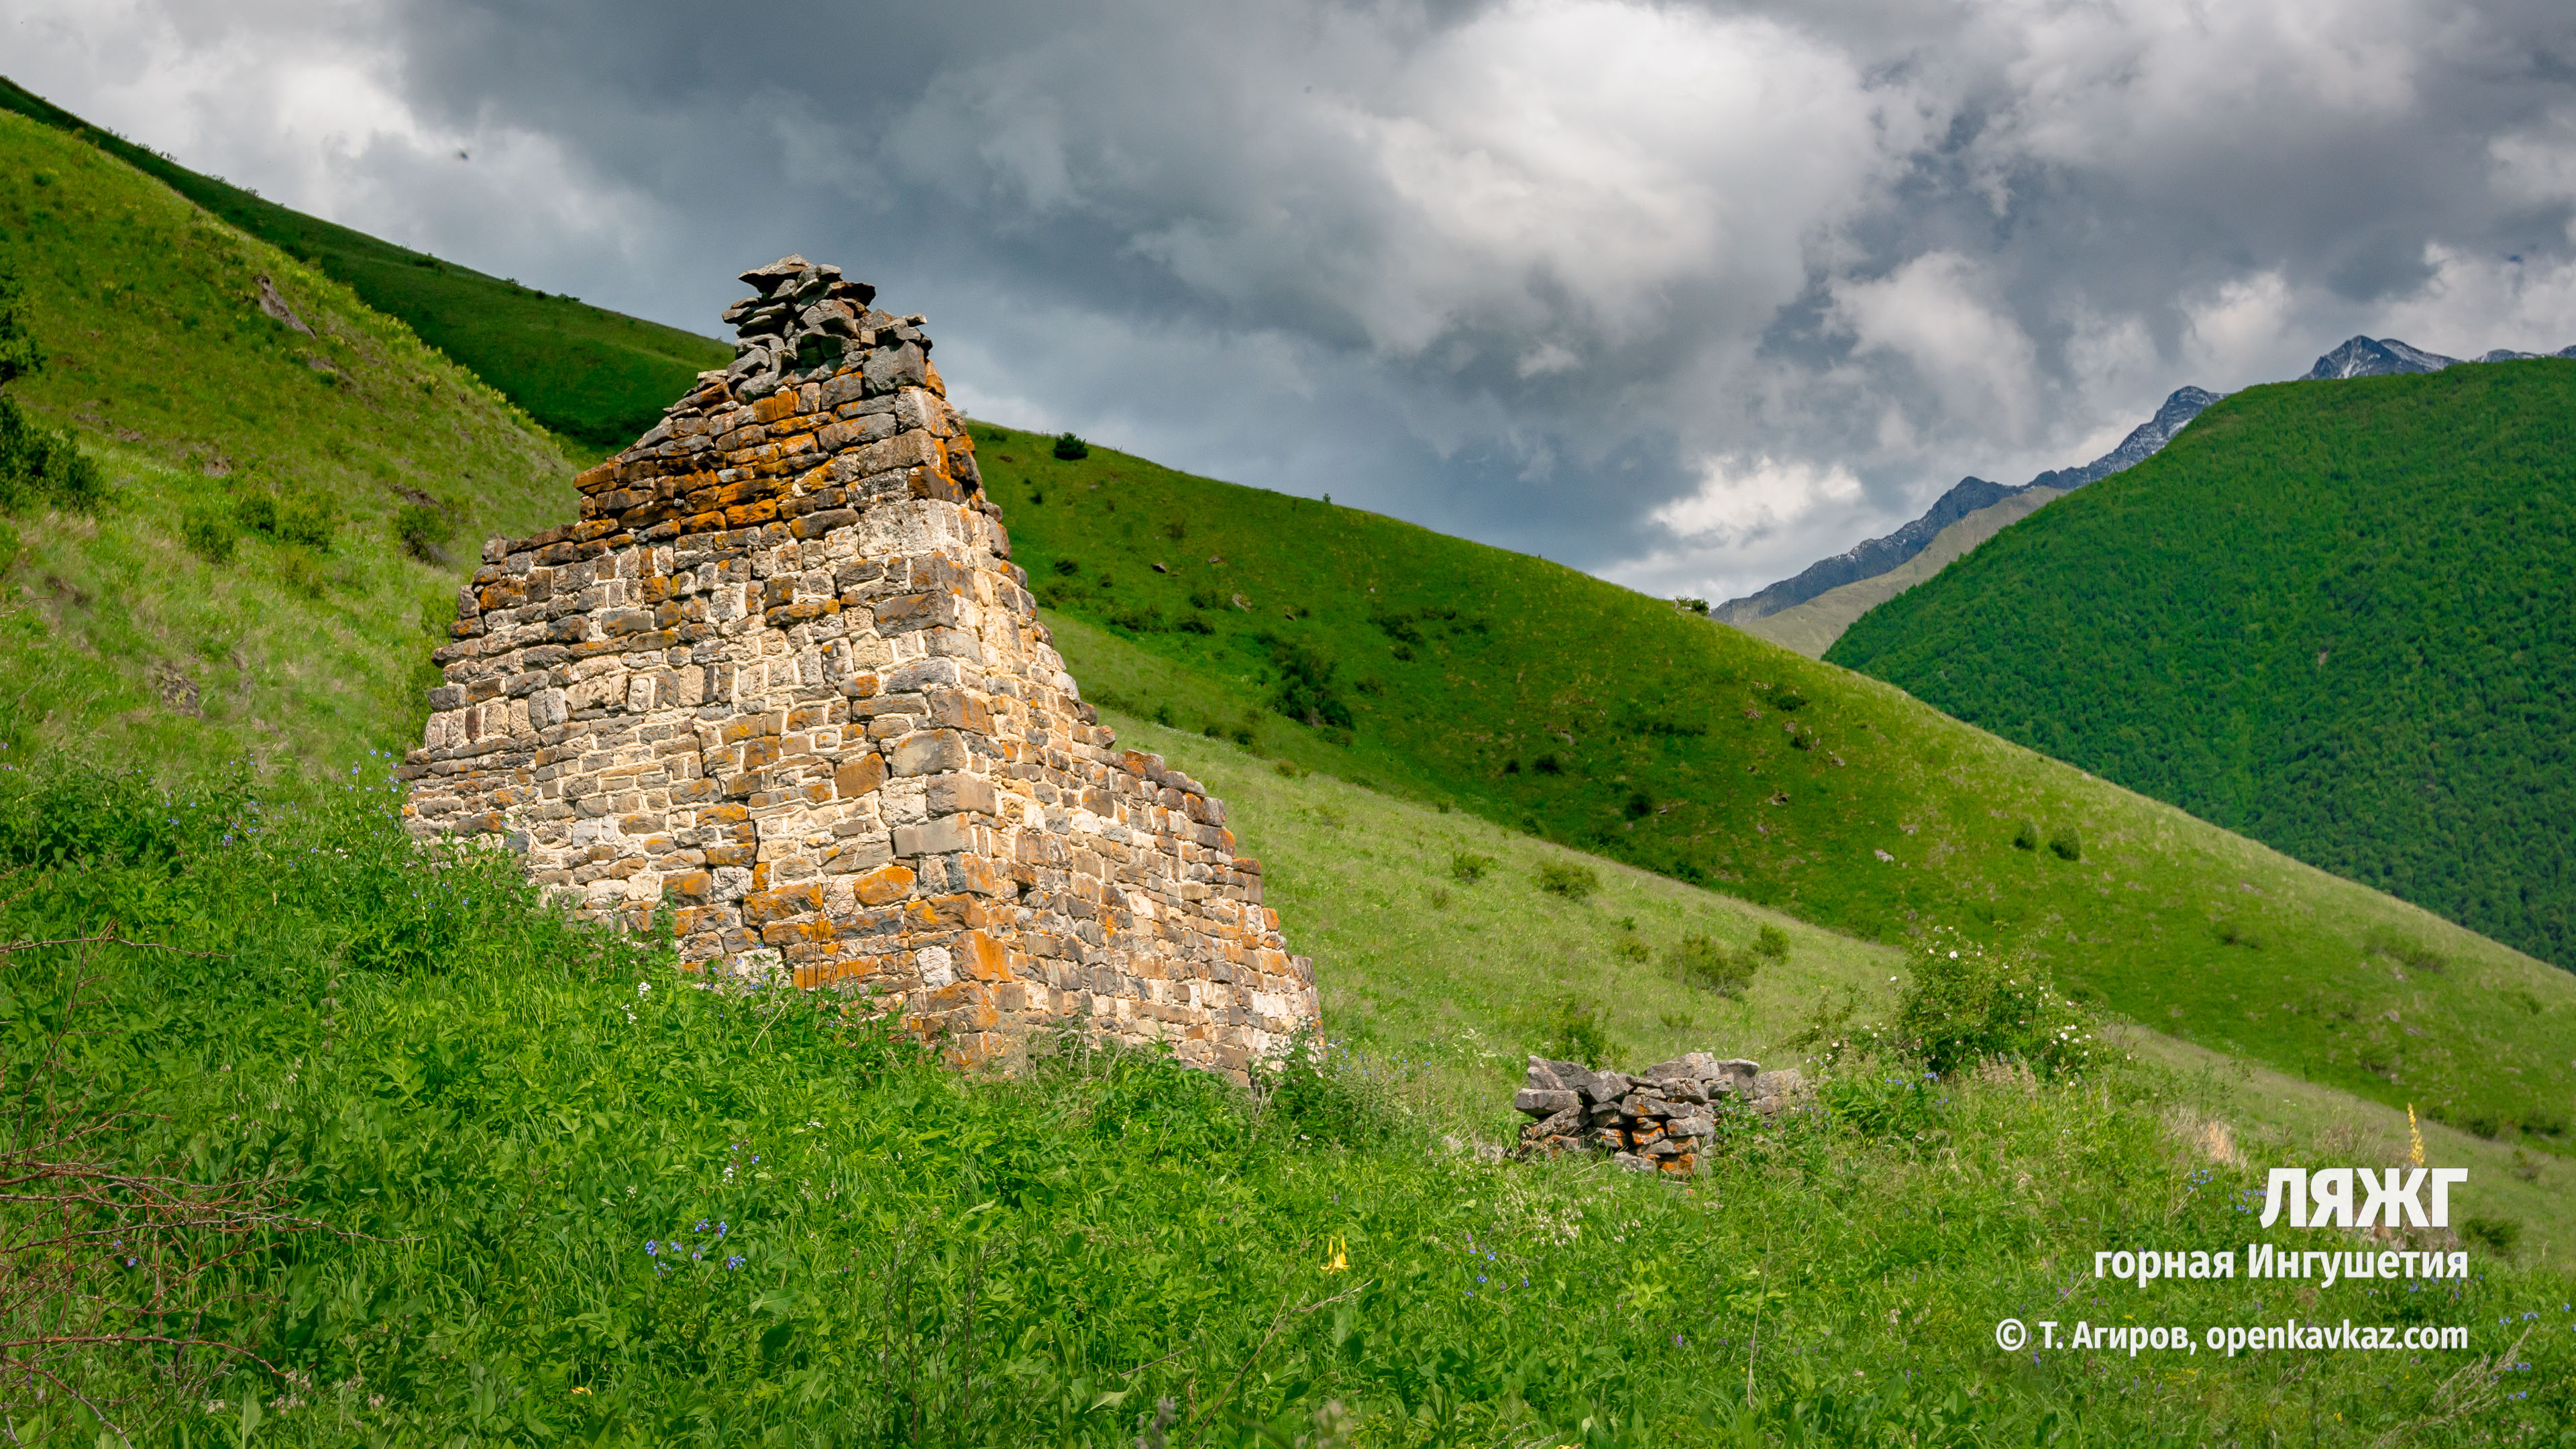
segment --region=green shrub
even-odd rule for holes
[[[1736,998],[1751,984],[1760,960],[1754,952],[1729,950],[1707,936],[1684,936],[1673,948],[1668,959],[1676,977],[1686,985]]]
[[[1766,923],[1759,927],[1752,948],[1754,953],[1776,962],[1785,962],[1788,956],[1790,943],[1787,934],[1775,925]]]
[[[2366,935],[2363,946],[2365,952],[2391,961],[2411,970],[2439,974],[2448,968],[2447,957],[2420,940],[2387,927],[2377,927]]]
[[[276,499],[265,493],[250,493],[237,500],[234,509],[242,530],[273,538],[279,534],[279,511]]]
[[[2074,862],[2082,860],[2083,848],[2080,833],[2074,825],[2063,825],[2053,832],[2048,842],[2048,849],[2063,861]]]
[[[1632,789],[1623,808],[1624,814],[1631,820],[1641,819],[1653,813],[1655,808],[1654,799],[1649,793],[1641,789]]]
[[[53,506],[72,511],[91,511],[105,496],[105,482],[94,462],[81,453],[67,433],[39,426],[22,412],[15,399],[0,393],[0,513],[16,513],[38,506]],[[45,359],[26,322],[23,289],[13,268],[0,261],[0,387],[41,369]]]
[[[1549,1059],[1571,1061],[1596,1069],[1610,1058],[1612,1049],[1600,1004],[1568,994],[1553,1002],[1542,1020],[1540,1035],[1532,1050]]]
[[[329,552],[336,538],[337,521],[326,502],[310,497],[293,499],[278,510],[276,526],[277,534],[281,541],[320,553]]]
[[[1337,667],[1331,655],[1320,649],[1297,641],[1271,640],[1271,659],[1280,676],[1271,701],[1278,712],[1313,727],[1347,729],[1353,725],[1353,714],[1337,692],[1334,677]]]
[[[1597,871],[1588,866],[1557,862],[1541,864],[1536,881],[1541,891],[1579,902],[1589,900],[1601,888]]]
[[[2025,851],[2034,852],[2039,848],[2041,841],[2040,832],[2034,822],[2025,819],[2020,821],[2011,842],[2014,848]]]
[[[1076,435],[1068,431],[1055,438],[1052,445],[1052,454],[1057,460],[1076,461],[1087,458],[1089,451],[1087,444]]]
[[[94,462],[82,453],[67,433],[41,427],[25,415],[14,399],[0,394],[0,512],[17,513],[44,505],[76,512],[92,511],[105,499],[105,480]]]
[[[449,518],[439,510],[423,504],[413,503],[399,508],[394,521],[396,535],[409,555],[425,563],[442,564],[448,562],[444,546],[450,534]]]
[[[1533,762],[1533,768],[1537,773],[1553,776],[1561,776],[1564,772],[1563,763],[1557,754],[1550,752],[1539,756]]]
[[[1897,1042],[1935,1072],[1947,1074],[1995,1057],[2019,1062],[2051,1080],[2074,1074],[2092,1064],[2099,1050],[2090,1013],[2057,990],[2037,964],[2025,957],[1992,953],[1949,932],[1938,932],[1915,962],[1912,979],[1901,996],[1893,1027]]]
[[[2462,1241],[2486,1248],[2503,1257],[2512,1258],[2518,1247],[2523,1227],[2518,1220],[2489,1216],[2471,1216],[2464,1219],[2459,1231]]]
[[[190,550],[209,562],[218,565],[230,562],[236,551],[237,535],[233,520],[221,511],[210,507],[191,507],[183,516],[181,527],[182,540]]]
[[[1453,853],[1450,866],[1450,874],[1459,884],[1473,884],[1479,882],[1499,863],[1494,857],[1463,851]]]

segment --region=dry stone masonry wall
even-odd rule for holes
[[[1531,1056],[1514,1108],[1535,1119],[1522,1129],[1520,1150],[1523,1156],[1550,1156],[1569,1151],[1599,1151],[1632,1170],[1694,1175],[1714,1135],[1717,1115],[1732,1109],[1776,1116],[1804,1093],[1803,1075],[1794,1068],[1764,1073],[1757,1062],[1692,1053],[1650,1066],[1635,1075]]]
[[[757,292],[725,313],[741,334],[731,368],[709,373],[630,449],[579,476],[580,521],[519,541],[494,540],[459,603],[423,747],[406,759],[411,829],[504,839],[539,883],[574,897],[581,915],[639,925],[661,904],[676,906],[683,958],[701,967],[875,990],[964,1062],[1007,1057],[1033,1033],[1068,1024],[1126,1043],[1167,1043],[1187,1062],[1240,1073],[1318,1015],[1310,963],[1288,954],[1253,860],[1237,857],[1222,803],[1156,756],[1118,749],[1051,647],[994,506],[982,495],[968,427],[947,401],[921,320],[873,309],[874,289],[793,256],[742,276]]]

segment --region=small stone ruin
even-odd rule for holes
[[[1009,1057],[1033,1036],[1068,1027],[1123,1043],[1168,1045],[1185,1062],[1240,1075],[1318,1018],[1311,965],[1288,952],[1253,859],[1238,856],[1222,802],[1157,756],[1118,748],[1053,649],[974,457],[972,432],[948,399],[920,318],[876,310],[874,288],[792,255],[741,276],[756,291],[724,314],[739,332],[732,366],[703,374],[634,445],[579,476],[580,519],[527,539],[494,539],[459,602],[422,746],[406,758],[408,828],[505,843],[538,882],[591,918],[638,924],[666,912],[684,961],[702,969],[869,991],[963,1063]]]
[[[1691,1175],[1698,1171],[1721,1112],[1748,1111],[1767,1117],[1783,1111],[1806,1090],[1802,1074],[1794,1069],[1763,1072],[1757,1062],[1696,1052],[1653,1065],[1634,1075],[1530,1056],[1525,1085],[1514,1097],[1515,1109],[1536,1119],[1524,1127],[1520,1141],[1521,1156],[1552,1156],[1571,1151],[1599,1151],[1629,1170]]]

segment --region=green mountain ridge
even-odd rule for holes
[[[733,354],[725,343],[521,286],[292,210],[108,133],[0,76],[0,108],[76,136],[152,176],[207,211],[343,284],[376,311],[399,319],[420,337],[508,396],[540,424],[593,449],[620,448],[654,424],[667,402],[685,391],[698,371],[726,366]]]
[[[2050,506],[1856,623],[1825,657],[1891,681],[1943,709],[2563,964],[2576,956],[2576,581],[2564,564],[2576,547],[2576,463],[2568,450],[2576,403],[2576,361],[2534,359],[2400,376],[2256,387],[2213,408],[2156,459]]]

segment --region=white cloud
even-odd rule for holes
[[[1990,420],[1993,435],[2016,441],[2028,426],[2034,390],[2035,346],[1998,302],[1975,262],[1955,252],[1939,251],[1914,258],[1884,278],[1839,282],[1832,290],[1835,320],[1856,339],[1856,354],[1888,353],[1903,357],[1954,414],[1981,414]]]
[[[1679,538],[1694,540],[1738,540],[1757,535],[1812,512],[1819,504],[1856,502],[1862,494],[1859,480],[1845,468],[1766,456],[1721,456],[1700,460],[1698,486],[1694,492],[1654,508],[1651,520]]]

